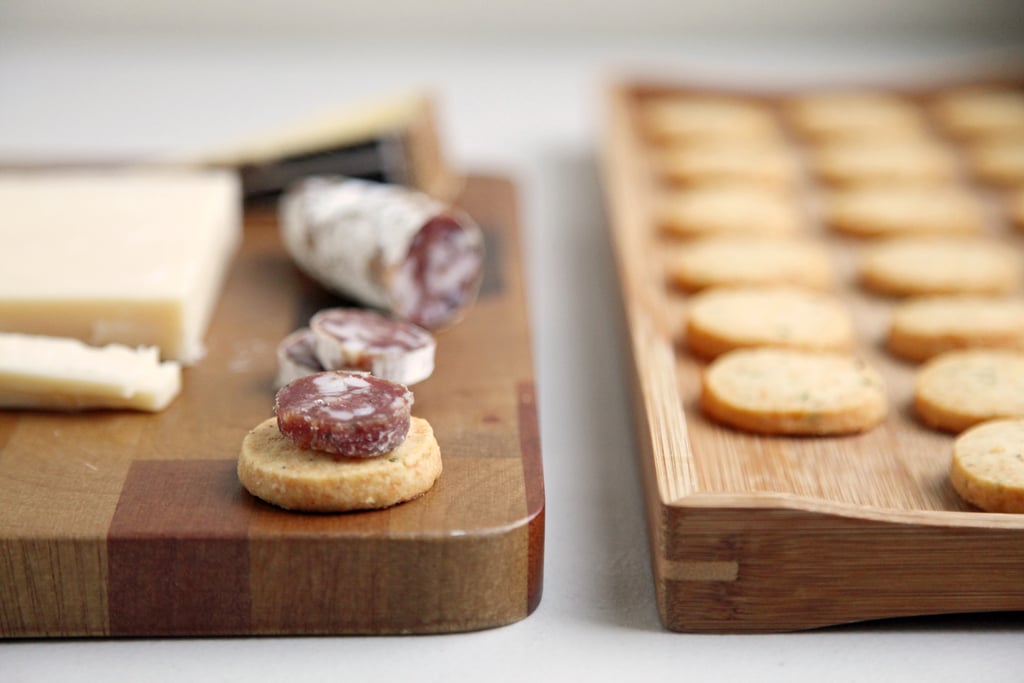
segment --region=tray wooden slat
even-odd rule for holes
[[[485,228],[489,257],[485,284],[478,302],[463,322],[439,334],[436,374],[415,388],[414,413],[431,421],[441,446],[445,470],[435,487],[420,499],[383,511],[336,515],[291,514],[253,499],[238,483],[234,466],[244,433],[271,414],[276,343],[320,307],[340,304],[299,273],[280,246],[272,205],[248,207],[243,247],[234,264],[207,337],[208,356],[185,372],[183,392],[163,414],[0,412],[0,637],[249,634],[438,633],[488,628],[522,620],[537,606],[541,593],[544,532],[544,495],[530,343],[521,270],[515,187],[502,178],[473,177],[460,202]]]

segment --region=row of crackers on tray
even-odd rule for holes
[[[638,110],[638,124],[648,148],[653,171],[665,186],[658,209],[659,221],[668,229],[687,236],[698,232],[709,214],[715,214],[722,230],[753,215],[761,216],[756,230],[768,234],[794,234],[805,224],[805,209],[793,192],[810,181],[819,191],[825,221],[839,231],[873,235],[912,230],[926,222],[931,230],[957,234],[976,233],[986,221],[986,209],[964,182],[996,187],[1004,195],[1001,208],[1012,221],[1024,227],[1024,90],[990,89],[950,92],[926,104],[890,93],[864,91],[800,96],[772,105],[757,100],[717,95],[664,94],[643,99]]]
[[[1000,222],[978,182],[997,184],[1011,223],[1024,225],[1024,92],[989,90],[948,94],[925,104],[885,93],[846,93],[795,98],[781,109],[799,144],[785,141],[778,113],[757,102],[677,96],[648,101],[641,118],[660,198],[653,219],[662,235],[669,286],[687,293],[686,347],[705,361],[700,404],[706,415],[729,426],[762,434],[833,435],[865,431],[883,422],[890,408],[884,378],[855,353],[857,331],[846,305],[830,291],[838,284],[827,250],[807,229],[817,218],[839,234],[866,238],[858,270],[861,287],[893,302],[886,346],[897,356],[924,364],[917,368],[914,404],[919,419],[931,428],[958,433],[979,424],[1011,434],[1020,432],[1015,422],[992,424],[991,419],[1024,416],[1024,302],[1016,298],[1022,274],[1018,254],[988,232]],[[961,496],[984,509],[1024,512],[1024,461],[1003,453],[976,461],[957,456],[950,477]],[[1019,470],[1021,484],[1006,494],[1006,469]]]
[[[793,160],[785,155],[793,139],[810,152],[811,167],[827,180],[839,184],[860,179],[859,172],[884,173],[895,179],[930,181],[947,179],[958,172],[955,155],[960,151],[978,177],[997,183],[1015,183],[1022,178],[1021,156],[1024,152],[1024,93],[1014,88],[973,88],[939,94],[925,101],[884,91],[838,91],[799,95],[771,102],[736,96],[696,94],[664,94],[645,99],[640,112],[643,135],[665,152],[661,160],[665,172],[686,180],[689,161],[696,167],[700,151],[717,144],[731,149],[732,155],[718,155],[720,166],[732,160],[740,171],[744,161],[756,162],[761,180],[783,184],[793,182]]]

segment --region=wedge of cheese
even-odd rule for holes
[[[191,365],[204,354],[203,339],[229,265],[241,236],[241,196],[238,178],[233,172],[161,169],[0,173],[0,331],[76,338],[94,346],[117,343],[131,347],[156,346],[162,357]]]
[[[79,410],[99,408],[125,408],[146,411],[161,411],[178,395],[181,385],[181,365],[174,361],[160,361],[157,348],[151,347],[133,349],[122,345],[93,347],[73,339],[6,333],[0,333],[0,408]]]
[[[313,175],[340,175],[414,187],[441,199],[451,199],[463,181],[447,164],[436,124],[437,116],[432,96],[426,92],[411,92],[359,102],[352,102],[253,134],[228,146],[169,158],[170,163],[238,169],[247,196],[278,193],[300,179]]]

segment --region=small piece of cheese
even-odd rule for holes
[[[319,153],[327,149],[342,147],[375,139],[386,133],[401,130],[432,104],[425,93],[416,92],[354,104],[321,113],[273,131],[267,131],[218,150],[208,152],[191,161],[219,166],[238,166],[268,164],[285,157]]]
[[[150,169],[48,171],[0,174],[0,331],[76,338],[93,345],[157,346],[163,357],[191,365],[204,354],[203,339],[229,265],[241,237],[241,193],[236,173],[224,171]]]
[[[430,92],[410,92],[359,102],[351,102],[262,131],[256,131],[230,145],[169,157],[166,161],[180,165],[238,169],[247,196],[281,192],[300,179],[313,175],[340,175],[414,187],[440,199],[451,199],[461,187],[462,179],[448,167],[437,131],[435,106]]]
[[[5,333],[0,333],[0,408],[14,408],[76,410],[99,408],[127,408],[145,411],[162,411],[181,390],[181,365],[173,361],[160,362],[156,347],[132,348],[121,345],[92,347],[74,339]]]

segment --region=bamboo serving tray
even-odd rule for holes
[[[663,82],[626,80],[609,87],[603,151],[603,172],[610,209],[610,228],[626,323],[638,457],[642,469],[653,572],[660,616],[667,629],[690,632],[792,631],[880,618],[947,613],[1024,610],[1024,516],[982,513],[961,501],[947,480],[953,437],[924,428],[914,417],[911,404],[915,366],[892,357],[881,345],[891,301],[865,294],[854,281],[858,243],[832,235],[809,210],[808,235],[826,245],[839,275],[841,296],[853,314],[860,341],[857,352],[884,374],[891,409],[885,423],[862,435],[827,438],[764,437],[729,429],[708,420],[697,407],[703,363],[690,356],[681,340],[687,299],[666,283],[662,263],[674,245],[654,225],[654,203],[660,180],[652,166],[652,144],[642,131],[637,111],[646,98],[669,93],[744,95],[765,104],[784,122],[780,105],[788,93],[742,93]],[[1012,249],[1021,249],[1021,238],[993,212],[992,228]],[[806,173],[800,192],[812,209],[819,189]],[[799,142],[787,136],[797,155]],[[910,99],[928,94],[903,92]]]
[[[95,412],[76,414],[0,411],[0,637],[439,633],[489,628],[522,620],[537,607],[541,594],[544,539],[544,492],[530,343],[521,270],[515,187],[500,177],[472,177],[459,203],[483,226],[489,258],[479,300],[462,322],[439,334],[435,375],[415,387],[414,414],[431,421],[443,454],[444,472],[434,488],[417,500],[381,511],[333,515],[285,512],[254,499],[240,486],[234,469],[244,434],[272,413],[277,342],[321,308],[342,303],[299,274],[280,245],[273,204],[247,207],[243,246],[233,266],[207,336],[208,356],[184,372],[182,394],[162,413]]]

